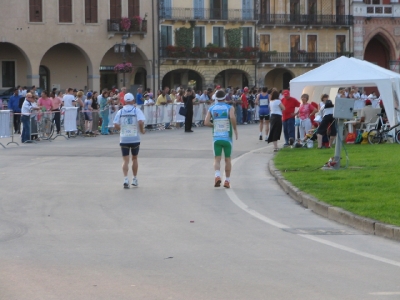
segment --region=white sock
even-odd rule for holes
[[[260,132],[260,136],[262,136],[262,132]]]
[[[216,170],[215,173],[215,177],[220,177],[221,176],[220,171],[221,170]]]
[[[230,177],[226,177],[226,179],[225,180],[229,182],[230,182]]]
[[[128,177],[126,177],[128,176],[124,177],[125,182],[128,182]]]

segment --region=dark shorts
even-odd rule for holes
[[[137,156],[139,152],[140,144],[141,143],[137,143],[125,144],[120,143],[121,150],[122,154],[122,156],[129,156],[129,152],[131,152],[132,156]]]
[[[269,114],[267,115],[259,115],[259,119],[262,120],[264,120],[269,121],[270,119],[270,115]]]
[[[92,121],[92,113],[90,112],[84,112],[84,115],[85,121]]]
[[[329,133],[327,132],[330,131],[329,137],[330,136],[336,136],[337,134],[336,125],[334,121],[335,121],[332,114],[330,114],[324,116],[318,128],[317,133],[321,135],[325,135]]]

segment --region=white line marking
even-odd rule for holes
[[[361,251],[345,246],[332,242],[313,236],[301,234],[296,235],[322,244],[338,249],[360,256],[395,266],[400,267],[400,262],[395,261]],[[241,209],[251,215],[260,220],[264,222],[280,229],[286,229],[291,227],[284,224],[282,224],[267,217],[250,208],[244,203],[240,199],[233,190],[232,188],[225,190],[228,196],[233,203]],[[240,159],[249,154],[258,151],[268,148],[273,145],[270,145],[265,147],[250,151],[232,160],[232,166]],[[400,292],[389,294],[392,295],[400,295]],[[378,294],[381,295],[389,295],[387,294]],[[378,295],[376,292],[374,295]]]
[[[374,293],[368,293],[371,295],[384,296],[399,295],[400,295],[400,292],[376,292]]]

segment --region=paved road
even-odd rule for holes
[[[267,170],[267,163],[272,157],[272,147],[257,139],[258,130],[256,125],[239,126],[239,140],[235,144],[231,190],[213,188],[211,137],[209,128],[196,128],[194,133],[186,134],[178,130],[148,133],[144,136],[140,153],[139,188],[122,189],[121,159],[117,136],[62,140],[0,149],[0,299],[34,300],[59,299],[184,299],[400,299],[400,243],[369,235],[320,217],[297,204],[283,193]]]

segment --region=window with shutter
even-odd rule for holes
[[[253,19],[253,0],[242,0],[242,18],[248,20]]]
[[[210,0],[210,10],[211,8],[210,15],[211,19],[225,19],[225,21],[228,17],[228,4],[227,0]]]
[[[140,1],[138,0],[128,0],[128,17],[131,18],[135,16],[140,16]]]
[[[224,27],[213,27],[213,44],[219,47],[223,47],[224,45]]]
[[[71,23],[72,21],[72,0],[59,0],[59,22],[62,23]]]
[[[201,26],[201,27],[198,26],[194,28],[194,35],[195,39],[194,44],[195,47],[199,47],[201,48],[205,47],[205,36],[204,31],[205,33],[205,28]]]
[[[110,0],[110,19],[121,19],[122,8],[121,7],[121,0]]]
[[[204,18],[204,0],[194,0],[194,18],[196,19],[200,19]]]
[[[346,36],[344,35],[337,35],[336,38],[336,51],[337,53],[341,53],[345,51],[346,51]]]
[[[166,47],[170,45],[172,45],[172,26],[166,26],[162,25],[161,28],[161,47]]]
[[[250,27],[243,27],[242,30],[242,47],[252,47],[253,43],[252,42],[252,28]]]
[[[260,35],[260,50],[264,52],[266,52],[270,51],[270,35],[268,34],[264,34]]]
[[[98,9],[97,0],[85,0],[85,23],[98,23],[98,19],[97,15],[98,13]]]
[[[42,0],[29,0],[29,21],[32,22],[43,22],[42,15]]]

